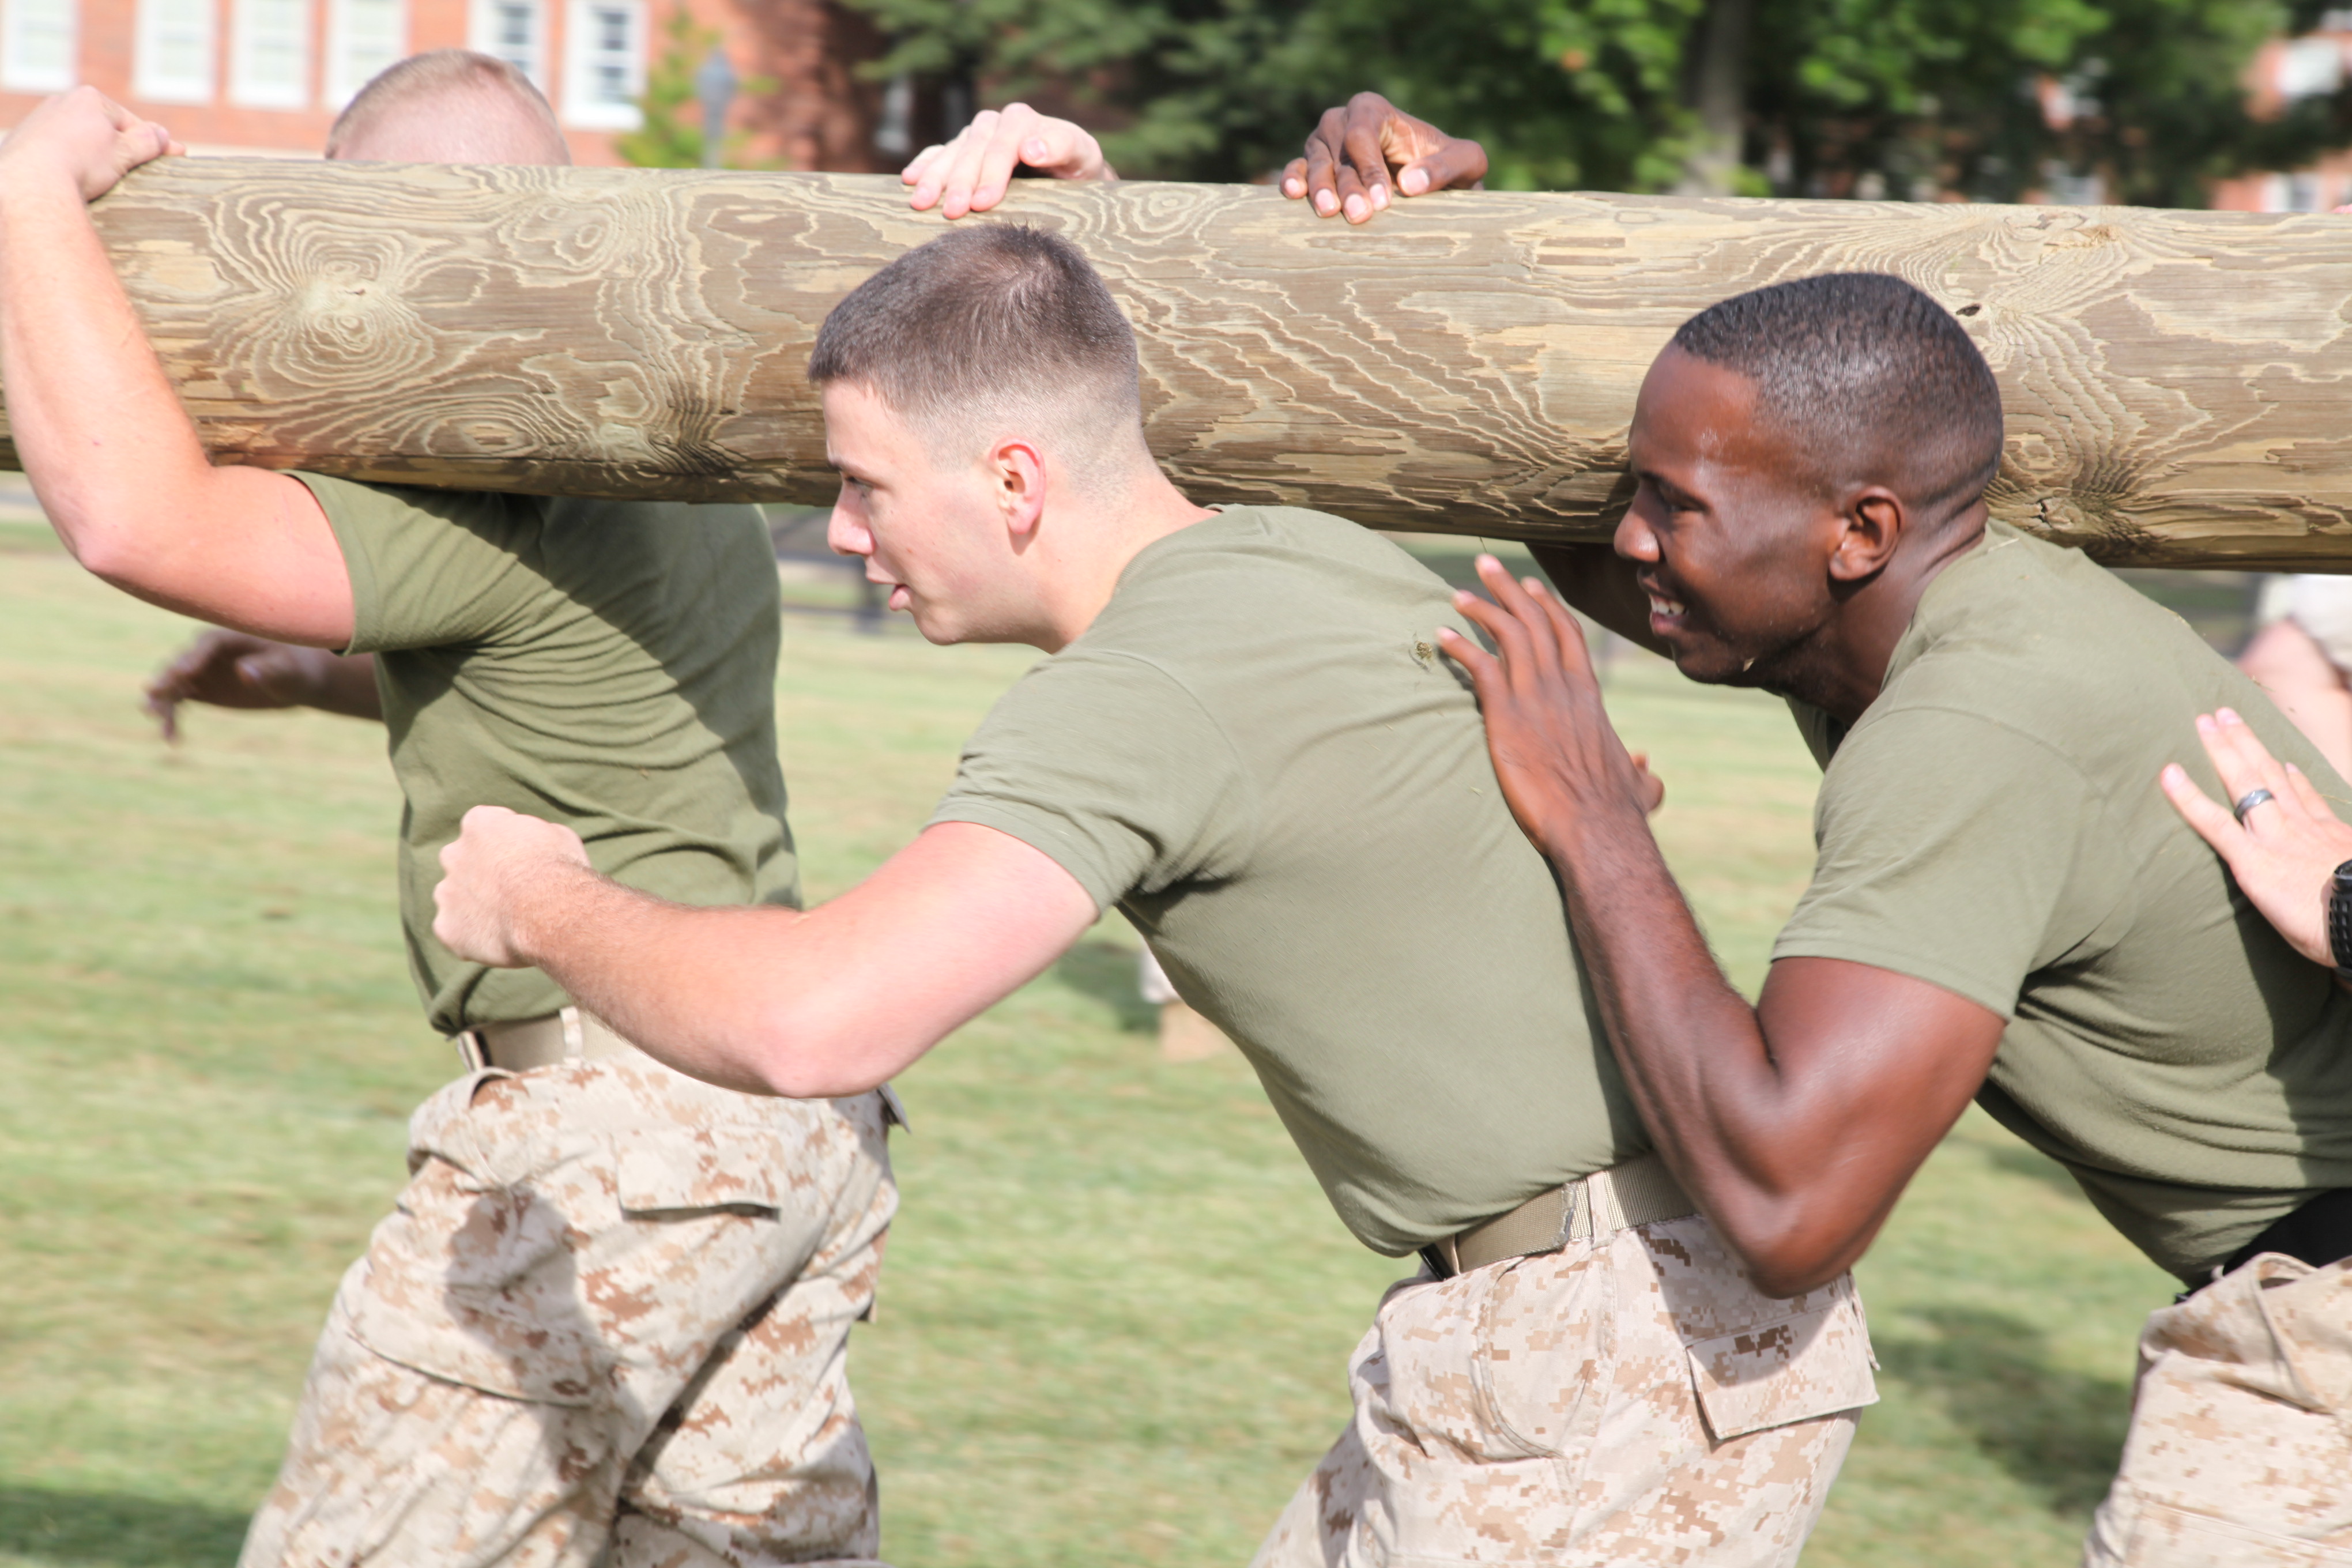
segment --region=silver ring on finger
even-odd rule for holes
[[[2273,801],[2275,797],[2273,792],[2266,787],[2257,787],[2238,799],[2233,805],[2232,813],[2237,821],[2242,826],[2249,813],[2261,805]]]

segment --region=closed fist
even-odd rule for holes
[[[439,852],[444,879],[436,888],[435,936],[459,958],[496,967],[519,968],[531,965],[520,932],[521,906],[530,891],[569,869],[589,868],[590,860],[582,840],[572,829],[498,806],[478,805],[464,816],[458,838]]]

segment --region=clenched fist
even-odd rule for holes
[[[519,939],[524,907],[530,896],[568,873],[589,869],[590,860],[582,840],[572,829],[498,806],[478,805],[463,816],[460,837],[440,851],[444,879],[436,888],[435,936],[459,958],[496,967],[530,967],[533,962]]]

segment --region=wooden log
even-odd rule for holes
[[[1952,307],[1983,346],[2004,388],[2010,431],[1996,512],[2115,563],[2352,569],[2352,219],[2107,209],[1488,194],[1406,201],[1365,229],[1321,220],[1267,188],[1134,183],[1106,189],[1025,182],[994,217],[1060,228],[1097,260],[1139,330],[1151,447],[1197,499],[1312,504],[1378,527],[1533,539],[1600,537],[1627,500],[1622,446],[1640,375],[1678,321],[1717,299],[1763,283],[1839,268],[1899,272]],[[142,169],[97,208],[101,230],[176,384],[218,458],[400,482],[603,496],[828,502],[834,488],[803,361],[826,310],[871,270],[944,226],[907,209],[895,180],[840,175],[335,165],[190,158]]]

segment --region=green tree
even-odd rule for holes
[[[2147,205],[2201,206],[2210,180],[2253,167],[2289,167],[2352,139],[2340,100],[2307,100],[2273,119],[2250,113],[2243,80],[2248,61],[2263,38],[2309,25],[2315,8],[2261,0],[1758,0],[1758,30],[1775,46],[1752,60],[1748,76],[1748,164],[1787,191],[1927,196],[1942,191],[2009,201],[2071,177],[2097,176],[2106,199]]]
[[[615,148],[633,166],[662,168],[701,167],[706,146],[704,110],[696,82],[697,73],[722,37],[718,29],[698,24],[684,4],[677,5],[663,24],[663,50],[647,67],[645,89],[639,99],[641,127],[615,138]],[[753,98],[773,93],[776,84],[766,77],[752,77],[739,82],[738,94]],[[731,154],[748,137],[738,132],[724,138],[719,163],[728,167],[745,166]]]
[[[2247,61],[2263,37],[2311,24],[2319,5],[2291,0],[1460,0],[1441,8],[1402,0],[853,0],[897,41],[877,73],[974,74],[998,100],[1053,90],[1102,113],[1106,151],[1124,172],[1171,178],[1258,177],[1293,154],[1314,113],[1366,87],[1489,147],[1495,184],[1515,188],[1687,189],[2012,198],[2065,178],[2098,175],[2110,200],[2200,205],[2208,180],[2251,167],[2288,167],[2352,138],[2343,98],[2306,101],[2268,121],[2248,113],[2242,81]]]
[[[699,66],[720,37],[717,30],[697,24],[685,5],[678,5],[663,24],[663,50],[647,67],[645,89],[638,101],[642,118],[640,128],[615,138],[615,149],[631,163],[639,167],[689,168],[701,166],[706,142],[702,110],[694,79]]]

